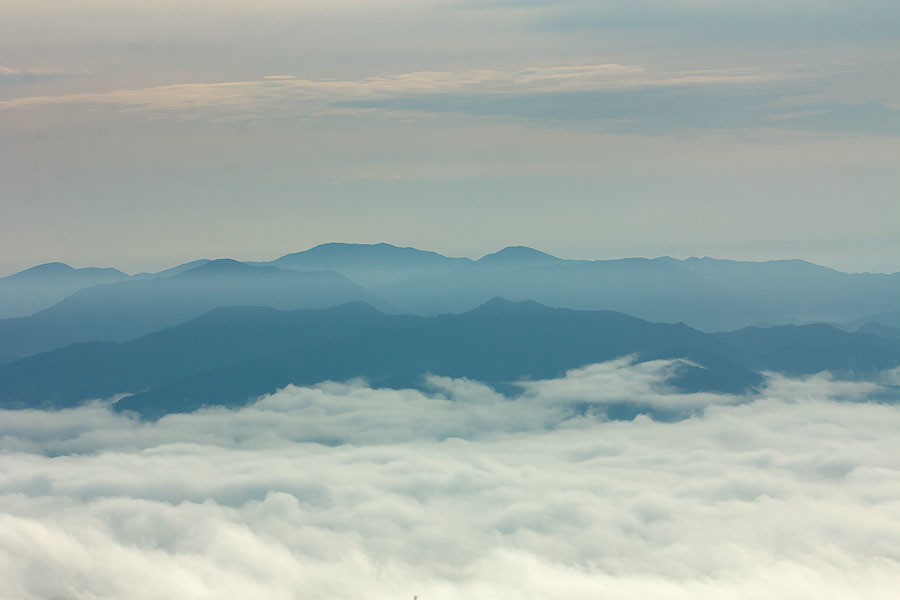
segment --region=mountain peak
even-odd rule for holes
[[[51,262],[32,267],[0,279],[0,280],[24,282],[61,281],[82,278],[98,278],[102,280],[110,278],[124,278],[128,276],[117,269],[92,267],[82,268],[74,268],[67,264],[60,262]]]
[[[241,273],[245,273],[255,269],[255,267],[233,259],[216,259],[204,263],[192,269],[186,270],[181,274],[218,274]]]
[[[469,259],[450,258],[435,252],[383,243],[371,244],[331,242],[318,245],[303,251],[287,254],[269,263],[278,266],[282,264],[303,265],[326,264],[330,265],[343,264],[358,266],[380,264],[396,265],[420,263],[430,265],[445,262],[469,261]]]
[[[9,276],[9,277],[22,278],[40,277],[57,275],[62,273],[66,273],[76,270],[72,267],[62,262],[51,262],[31,267],[21,271]]]
[[[409,255],[442,257],[438,253],[410,247],[402,247],[382,242],[373,244],[330,242],[317,245],[305,251],[285,255],[287,256],[328,257],[338,258],[386,256],[400,256]]]
[[[509,246],[497,252],[486,255],[476,262],[483,264],[545,264],[560,261],[561,259],[538,250],[524,246]]]

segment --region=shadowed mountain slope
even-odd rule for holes
[[[864,332],[855,333],[847,332],[825,324],[793,325],[765,328],[752,327],[732,332],[710,334],[725,347],[725,356],[753,370],[771,370],[793,375],[800,375],[824,371],[829,371],[844,377],[868,377],[900,365],[900,340],[890,339]]]

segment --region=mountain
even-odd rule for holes
[[[564,260],[548,254],[525,246],[509,246],[495,253],[486,255],[474,262],[479,266],[492,266],[519,267],[559,263]]]
[[[27,316],[49,307],[81,289],[100,284],[117,282],[128,279],[128,275],[112,268],[86,268],[76,269],[63,263],[56,262],[36,266],[6,277],[0,278],[0,319]]]
[[[777,324],[824,322],[846,322],[873,314],[895,309],[900,303],[900,274],[844,273],[801,260],[780,260],[760,262],[735,261],[706,258],[692,258],[682,261],[676,261],[679,267],[712,282],[725,291],[739,297],[765,315],[763,320]]]
[[[518,300],[531,299],[557,307],[616,310],[654,321],[682,322],[706,331],[727,331],[759,323],[784,324],[851,321],[870,314],[890,310],[900,304],[900,274],[848,274],[800,260],[752,262],[699,258],[680,260],[668,257],[654,259],[576,260],[561,259],[527,247],[510,247],[453,270],[373,286],[372,290],[403,312],[424,315],[467,311],[496,295]]]
[[[706,334],[682,324],[653,323],[611,311],[581,311],[546,307],[534,302],[515,303],[495,298],[470,312],[429,317],[384,314],[368,305],[358,302],[324,310],[282,311],[252,307],[220,308],[184,323],[127,342],[78,344],[0,366],[0,406],[70,406],[90,398],[108,397],[118,393],[135,393],[116,404],[120,410],[134,410],[146,417],[193,410],[202,405],[236,406],[286,385],[364,377],[377,387],[423,387],[425,373],[476,379],[511,393],[510,381],[558,377],[570,369],[633,354],[641,359],[688,358],[703,367],[684,366],[673,383],[682,390],[744,392],[761,383],[760,370],[814,373],[830,367],[852,376],[900,364],[900,342],[865,334],[847,333],[828,326],[744,330],[727,334]],[[793,350],[815,348],[808,358],[790,356]]]
[[[472,263],[469,258],[451,258],[432,252],[406,247],[399,247],[384,243],[370,245],[366,244],[328,243],[317,246],[305,251],[289,254],[267,263],[252,263],[258,265],[268,265],[280,268],[305,271],[322,270],[331,270],[339,272],[363,286],[381,285],[424,275],[437,275],[452,271]]]
[[[421,277],[371,289],[402,312],[426,315],[469,310],[497,295],[514,300],[533,300],[551,306],[587,310],[614,310],[652,321],[683,322],[706,329],[728,329],[760,321],[767,315],[737,295],[731,293],[709,280],[662,259],[626,259],[603,261],[575,261],[542,259],[538,261],[510,261],[497,257],[489,269],[477,266],[429,278]]]
[[[159,277],[166,277],[178,274],[204,265],[212,261],[210,259],[197,259],[165,270],[154,273],[139,273],[132,276],[133,279],[147,279]]]
[[[268,267],[255,267],[231,260],[224,259],[207,262],[198,267],[171,276],[101,285],[81,290],[50,308],[24,318],[0,320],[0,353],[23,356],[39,353],[74,343],[98,340],[119,341],[130,339],[182,322],[218,307],[242,305],[292,309],[309,307],[322,308],[357,300],[379,304],[380,300],[342,275],[334,272],[297,272]]]
[[[892,327],[900,328],[900,310],[895,310],[887,312],[865,316],[847,325],[847,328],[852,329],[856,329],[869,323],[878,323]]]
[[[889,338],[900,339],[900,327],[896,327],[878,322],[869,322],[856,329],[856,332],[861,333],[867,333]]]
[[[890,339],[864,332],[855,333],[847,332],[826,324],[793,325],[765,328],[751,327],[732,332],[710,334],[725,347],[723,355],[753,370],[773,370],[792,375],[800,375],[824,371],[829,371],[843,377],[865,378],[900,365],[900,340]]]
[[[304,272],[333,271],[366,288],[369,294],[337,295],[342,300],[367,300],[400,314],[431,316],[469,311],[498,295],[516,301],[533,300],[549,306],[585,310],[614,310],[654,322],[683,323],[704,331],[730,331],[753,325],[805,324],[819,322],[844,323],[851,331],[870,321],[900,327],[900,274],[845,273],[800,260],[753,262],[703,258],[675,259],[670,257],[605,260],[567,260],[524,246],[511,246],[473,261],[467,258],[451,258],[432,252],[386,244],[356,244],[330,243],[281,257],[268,263],[244,263],[258,267]],[[40,329],[33,335],[25,324],[0,323],[0,353],[24,355],[52,348],[64,341],[125,338],[102,329],[92,332],[88,327],[103,323],[87,321],[74,338],[68,332],[69,322],[56,323],[52,334]],[[142,274],[132,279],[173,279],[216,261],[201,260],[188,263],[154,274]],[[250,303],[285,308],[329,305],[325,303],[282,302],[276,295],[268,295],[264,301],[252,298]],[[102,300],[102,296],[87,295],[82,301]],[[207,309],[222,305],[218,301],[202,305]],[[162,318],[159,323],[170,324],[177,321]],[[143,326],[135,331],[142,333],[150,331]]]

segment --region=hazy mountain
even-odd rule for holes
[[[385,284],[423,275],[439,275],[473,263],[469,258],[451,258],[432,252],[406,247],[398,247],[383,243],[370,245],[365,244],[328,243],[317,246],[305,251],[289,254],[267,263],[252,263],[259,265],[265,264],[281,268],[305,271],[322,270],[331,270],[339,272],[361,285],[372,286]]]
[[[375,287],[373,291],[387,300],[400,311],[417,314],[432,314],[467,311],[495,296],[502,296],[514,300],[533,300],[550,306],[589,310],[615,310],[653,321],[684,322],[710,329],[728,329],[762,320],[766,315],[740,297],[721,288],[708,279],[684,270],[664,259],[628,259],[604,261],[569,261],[565,260],[507,261],[496,258],[489,269],[477,266],[434,277],[421,277],[394,284]]]
[[[754,325],[804,324],[817,322],[850,323],[845,328],[853,330],[870,321],[900,327],[900,274],[848,274],[800,260],[752,262],[698,258],[680,260],[669,257],[604,260],[565,260],[525,246],[511,246],[473,261],[467,258],[450,258],[437,253],[383,244],[353,244],[329,243],[258,265],[301,272],[332,271],[366,287],[372,294],[336,294],[339,301],[366,299],[400,314],[432,315],[466,312],[499,295],[516,301],[533,300],[550,306],[586,310],[614,310],[656,322],[683,323],[705,331],[727,331]],[[61,319],[48,328],[0,322],[0,351],[19,356],[36,352],[78,339],[123,339],[124,333],[106,331],[103,319],[86,320],[72,337],[70,320]],[[279,291],[249,297],[250,303],[283,308],[330,305],[337,302],[298,302],[295,296],[278,297]],[[204,258],[153,274],[142,274],[132,279],[171,279],[211,263]],[[79,311],[104,313],[107,292],[79,296]],[[126,335],[149,332],[153,322],[149,320]],[[243,297],[236,284],[226,296]],[[199,304],[207,309],[222,305],[217,301]],[[166,303],[172,304],[176,291],[174,286]],[[156,323],[171,324],[173,319],[159,318]],[[194,309],[178,314],[197,315]],[[195,292],[187,292],[187,304]],[[69,306],[59,308],[63,315]]]
[[[76,269],[62,263],[56,262],[36,266],[6,277],[0,278],[0,319],[27,316],[49,307],[79,290],[88,287],[104,283],[111,283],[127,279],[128,275],[112,268],[86,268]]]
[[[548,254],[525,246],[510,246],[491,254],[486,255],[476,261],[476,265],[483,267],[488,266],[519,267],[552,264],[558,264],[564,260]]]
[[[692,258],[682,261],[675,261],[682,269],[701,276],[752,305],[766,316],[765,321],[776,323],[846,322],[872,314],[895,309],[900,303],[900,274],[844,273],[800,260],[781,260],[761,262],[732,261],[707,258]]]
[[[861,318],[849,323],[846,327],[850,329],[856,329],[868,323],[872,322],[900,328],[900,310],[895,310],[893,311],[870,315]]]
[[[325,310],[278,311],[260,308],[221,308],[179,325],[129,342],[80,344],[24,359],[0,368],[0,402],[11,407],[39,405],[66,406],[91,398],[126,392],[139,392],[119,402],[120,409],[136,410],[147,416],[190,410],[205,404],[237,405],[290,383],[301,384],[364,377],[377,386],[422,386],[424,373],[477,379],[508,390],[507,384],[515,380],[557,377],[570,369],[634,353],[643,358],[690,358],[705,368],[685,368],[674,383],[682,389],[739,392],[760,384],[759,369],[812,374],[828,367],[848,374],[868,372],[900,363],[900,342],[863,334],[842,332],[829,326],[745,330],[728,334],[705,334],[683,325],[652,323],[616,312],[554,309],[531,302],[516,303],[495,299],[466,314],[427,317],[386,315],[365,304],[355,303]],[[792,350],[815,349],[808,357],[791,356]]]
[[[867,333],[883,337],[900,339],[900,327],[896,327],[878,322],[868,322],[855,330],[859,333]]]
[[[165,270],[154,273],[139,273],[132,276],[133,279],[146,279],[160,277],[166,277],[178,274],[204,265],[212,261],[210,259],[197,259]]]
[[[321,308],[358,300],[380,304],[376,297],[342,275],[334,272],[299,272],[267,267],[255,267],[223,258],[176,275],[142,280],[134,280],[83,289],[50,308],[29,317],[0,320],[0,352],[22,356],[38,353],[77,342],[99,340],[119,341],[134,338],[189,319],[217,307],[243,305],[292,309],[310,307]]]
[[[469,310],[496,295],[518,300],[531,299],[557,307],[616,310],[654,321],[682,322],[707,331],[729,330],[759,323],[780,324],[820,322],[844,322],[891,309],[900,304],[900,274],[848,274],[800,260],[749,262],[700,258],[681,260],[665,257],[656,259],[564,260],[527,247],[510,247],[455,269],[420,275],[371,288],[403,312],[426,315]]]

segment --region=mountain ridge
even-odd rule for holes
[[[886,315],[900,304],[900,274],[849,274],[801,260],[741,261],[694,257],[682,260],[670,257],[599,260],[573,260],[559,258],[526,246],[509,246],[475,260],[449,257],[430,251],[387,244],[351,244],[335,242],[284,255],[272,261],[251,263],[226,259],[192,261],[155,274],[135,276],[131,280],[172,278],[212,263],[208,270],[219,269],[279,268],[287,271],[339,273],[382,302],[378,305],[402,314],[431,315],[467,312],[498,295],[515,300],[533,300],[549,306],[590,310],[614,310],[658,322],[682,322],[705,331],[727,331],[759,323],[778,325],[816,322],[847,323],[856,328],[874,315]],[[28,354],[20,348],[5,347],[0,338],[0,350],[15,355]],[[71,328],[76,324],[59,324]]]
[[[73,343],[98,340],[121,341],[140,336],[186,320],[220,306],[253,305],[287,309],[309,307],[323,308],[354,300],[364,300],[377,304],[384,304],[379,298],[340,274],[332,271],[300,272],[269,267],[255,267],[234,261],[224,260],[220,262],[214,261],[168,277],[121,281],[82,289],[55,305],[28,317],[0,320],[0,353],[21,356],[36,354]]]
[[[467,313],[425,317],[387,314],[361,301],[330,308],[287,311],[254,307],[219,308],[171,327],[125,342],[93,342],[55,350],[0,367],[0,404],[8,408],[72,406],[91,398],[109,397],[118,393],[135,393],[117,404],[118,409],[135,411],[150,419],[207,405],[238,406],[287,384],[309,385],[328,380],[346,380],[362,377],[378,387],[422,387],[426,373],[474,379],[508,392],[510,383],[522,379],[542,379],[560,376],[571,369],[632,354],[639,360],[688,359],[702,367],[683,366],[671,384],[685,391],[710,391],[742,394],[761,384],[763,369],[803,375],[830,368],[839,376],[856,377],[900,364],[900,341],[843,331],[828,325],[763,329],[749,328],[726,334],[706,334],[682,324],[653,323],[615,311],[580,311],[496,298]],[[798,344],[818,350],[797,356]]]

